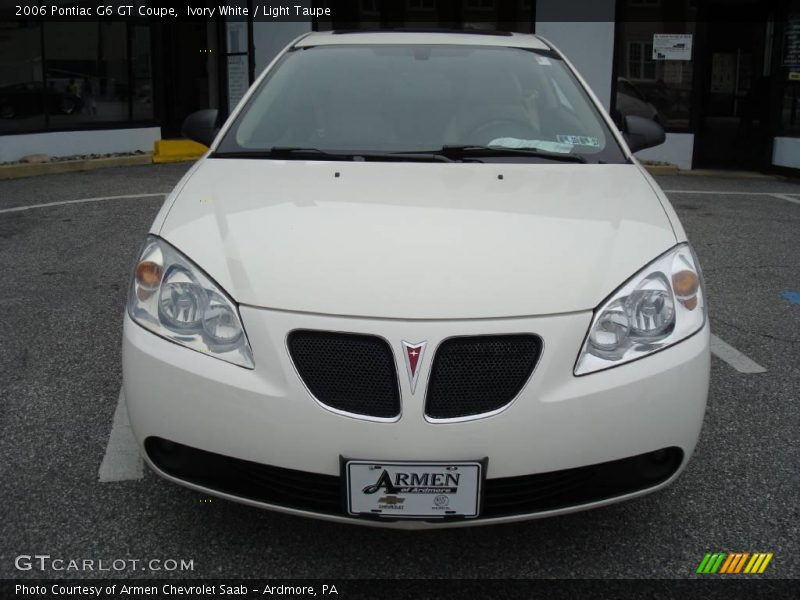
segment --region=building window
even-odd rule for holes
[[[48,88],[65,97],[71,106],[71,111],[54,111],[49,114],[49,125],[54,128],[66,128],[107,121],[116,122],[128,120],[128,111],[130,92],[125,22],[104,22],[100,23],[63,21],[47,23],[44,31],[45,57],[45,77]]]
[[[788,17],[783,25],[783,33],[780,43],[780,78],[779,82],[780,96],[780,121],[778,127],[778,135],[785,136],[800,137],[800,0],[793,0],[790,4]]]
[[[627,78],[641,80],[654,80],[656,71],[655,67],[655,63],[652,57],[652,43],[644,42],[628,42]]]
[[[78,129],[153,119],[151,58],[149,26],[143,23],[99,21],[48,21],[35,25],[22,21],[12,22],[0,27],[0,104],[0,132],[7,133],[56,129]]]
[[[32,21],[25,22],[7,22],[0,25],[0,100],[0,134],[18,129],[36,130],[45,128],[45,105],[49,106],[49,110],[55,112],[66,109],[67,100],[54,91],[46,91],[43,78],[43,61],[41,41],[41,25]]]
[[[429,12],[433,11],[436,7],[435,0],[406,0],[406,6],[409,11],[418,11]]]
[[[132,99],[132,117],[134,121],[141,120],[150,120],[154,119],[153,96],[153,85],[150,29],[149,25],[135,25],[130,28],[131,40],[130,46],[131,50],[131,65],[133,94]]]
[[[362,16],[378,16],[380,13],[380,8],[378,4],[377,0],[360,0],[360,12]]]
[[[677,17],[663,6],[649,11],[653,21],[627,17],[634,13],[621,10],[617,18],[616,91],[613,100],[613,114],[618,118],[634,115],[655,120],[661,124],[669,131],[687,131],[690,127],[691,105],[694,70],[694,42],[695,22],[688,20],[680,21],[680,10]],[[657,20],[662,13],[667,20]]]
[[[470,10],[476,10],[493,11],[495,8],[495,0],[466,0],[466,8]]]

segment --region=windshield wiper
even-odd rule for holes
[[[306,159],[364,161],[375,160],[438,162],[455,162],[452,158],[437,152],[391,152],[369,151],[330,151],[309,147],[283,147],[278,146],[263,150],[252,150],[221,152],[215,152],[211,157],[218,158],[240,158],[302,160]]]
[[[511,148],[499,146],[455,145],[445,145],[440,150],[436,151],[442,155],[455,160],[462,160],[468,158],[520,156],[527,156],[562,162],[586,163],[588,161],[582,156],[571,153],[561,153],[553,152],[532,148]]]
[[[327,152],[314,148],[274,147],[269,149],[259,150],[221,151],[215,152],[212,156],[215,158],[253,158],[257,159],[278,158],[304,158],[309,155],[318,156],[327,156]]]

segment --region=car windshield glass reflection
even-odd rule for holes
[[[262,82],[217,149],[222,153],[263,153],[273,148],[310,148],[332,153],[432,153],[450,147],[485,149],[480,159],[492,158],[491,148],[521,151],[493,153],[507,161],[552,161],[554,156],[585,157],[584,162],[624,162],[624,158],[608,127],[566,65],[554,53],[503,47],[412,45],[360,45],[356,46],[324,46],[297,49],[287,54],[273,72]]]

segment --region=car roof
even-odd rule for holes
[[[313,32],[296,42],[295,47],[307,47],[325,45],[423,44],[428,45],[471,45],[528,48],[542,50],[550,50],[549,45],[536,35],[530,34],[497,32],[439,31],[364,31],[335,31]]]

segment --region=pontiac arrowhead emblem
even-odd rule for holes
[[[421,363],[427,342],[425,341],[414,344],[402,340],[405,362],[410,382],[412,395],[414,394],[419,374],[419,367]]]

